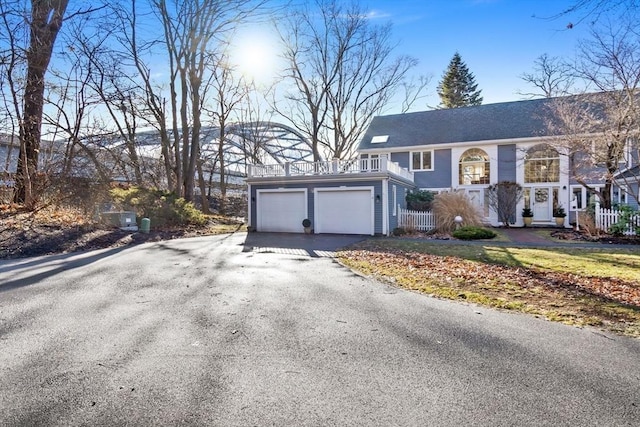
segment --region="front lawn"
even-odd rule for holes
[[[640,337],[640,254],[637,249],[585,248],[514,248],[488,244],[484,245],[444,244],[434,241],[410,241],[390,239],[370,239],[338,254],[340,261],[358,271],[393,283],[401,287],[439,297],[475,303],[491,307],[518,311],[577,326],[593,326],[630,336]]]

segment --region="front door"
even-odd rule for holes
[[[473,205],[481,216],[485,217],[488,215],[485,211],[484,196],[484,190],[468,190],[467,195]]]
[[[532,188],[531,191],[533,195],[531,202],[535,221],[546,221],[551,220],[551,208],[552,204],[550,188]]]

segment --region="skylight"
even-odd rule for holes
[[[371,140],[372,145],[373,144],[380,143],[384,143],[388,141],[389,136],[387,135],[380,135],[376,136],[373,136]]]

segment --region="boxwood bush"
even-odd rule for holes
[[[456,230],[452,233],[453,237],[463,240],[489,239],[495,238],[497,234],[493,231],[489,229],[481,227],[475,226],[464,226]]]

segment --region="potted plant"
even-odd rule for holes
[[[557,206],[553,211],[553,217],[555,218],[556,224],[556,225],[561,226],[563,226],[565,221],[566,213],[563,207],[561,206]]]
[[[530,226],[531,226],[533,217],[533,212],[529,207],[525,207],[522,211],[522,215],[523,221],[525,227]]]
[[[303,224],[305,234],[311,234],[312,231],[311,226],[311,222],[310,220],[305,218],[302,222],[302,226]]]

